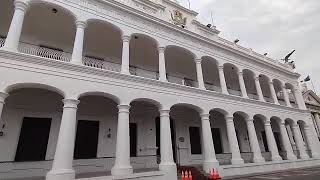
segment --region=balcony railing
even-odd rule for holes
[[[71,58],[71,53],[68,53],[61,51],[48,48],[34,45],[25,43],[20,43],[19,46],[18,51],[24,53],[42,57],[52,59],[66,62],[70,62]]]
[[[5,40],[4,38],[0,37],[0,48],[4,46]]]

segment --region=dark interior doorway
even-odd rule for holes
[[[47,118],[37,118],[25,117],[23,120],[20,135],[16,153],[15,157],[15,161],[17,162],[32,161],[41,161],[45,160],[50,130],[51,124],[51,120],[53,119]]]
[[[268,145],[265,131],[262,131],[261,134],[262,134],[262,138],[265,149],[265,152],[269,152],[269,148]]]
[[[129,129],[130,133],[130,157],[137,157],[137,124],[135,123],[130,123],[130,131]]]
[[[74,159],[89,159],[96,158],[97,156],[98,141],[99,131],[99,121],[93,121],[79,120],[77,125],[77,129],[74,154]]]
[[[191,146],[191,154],[201,154],[202,152],[201,145],[201,141],[200,128],[198,127],[189,127],[190,144]]]
[[[221,137],[220,129],[218,128],[213,128],[211,129],[213,141],[214,143],[215,153],[218,154],[222,154],[223,152]]]

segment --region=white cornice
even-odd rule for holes
[[[174,2],[170,0],[162,0],[163,2],[171,5],[175,7],[180,10],[182,10],[187,13],[191,15],[196,16],[198,15],[198,12],[188,9],[182,6],[181,5]]]
[[[28,63],[46,66],[47,67],[62,69],[62,70],[88,74],[88,76],[92,75],[99,76],[102,78],[106,77],[113,78],[119,80],[123,80],[131,82],[136,82],[148,85],[165,88],[169,90],[172,89],[181,91],[186,93],[193,93],[201,95],[211,96],[212,98],[219,97],[227,101],[224,102],[232,102],[232,101],[249,103],[254,107],[257,105],[268,107],[275,109],[289,111],[295,113],[309,113],[309,110],[303,110],[277,105],[272,103],[264,102],[252,99],[247,99],[237,96],[231,95],[227,95],[217,92],[190,87],[172,83],[164,82],[137,76],[129,75],[122,74],[117,72],[99,69],[85,66],[81,65],[77,65],[70,63],[61,61],[53,60],[41,57],[26,54],[7,51],[0,49],[0,57],[9,60],[13,60]],[[7,62],[9,65],[9,61]]]

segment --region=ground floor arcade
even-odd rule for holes
[[[7,93],[1,93],[2,117],[1,115],[2,133],[0,140],[0,176],[9,178],[20,177],[44,176],[49,172],[46,178],[50,179],[50,173],[61,176],[61,170],[74,167],[77,174],[85,174],[90,177],[90,173],[97,172],[107,175],[125,175],[143,171],[156,170],[168,171],[171,166],[171,172],[176,174],[172,167],[179,166],[200,166],[206,171],[213,167],[224,169],[232,166],[247,167],[261,163],[272,165],[283,162],[302,161],[318,158],[318,154],[313,132],[305,122],[275,117],[268,118],[260,114],[250,116],[244,112],[237,112],[231,114],[222,109],[212,109],[209,113],[204,113],[197,107],[190,104],[177,104],[167,109],[163,109],[159,103],[150,99],[137,99],[128,104],[118,104],[117,100],[111,95],[96,93],[83,94],[77,99],[63,99],[62,95],[47,88],[26,88],[22,86]],[[73,172],[67,172],[72,176]]]

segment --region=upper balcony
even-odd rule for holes
[[[254,70],[240,67],[229,62],[223,62],[214,58],[209,55],[200,57],[186,48],[175,45],[169,45],[163,46],[154,38],[142,33],[133,33],[128,35],[124,35],[122,30],[118,27],[110,23],[91,19],[87,21],[76,21],[74,15],[66,9],[60,6],[44,3],[32,3],[27,5],[17,0],[15,9],[13,0],[5,0],[0,2],[0,46],[4,50],[17,51],[21,53],[27,54],[69,63],[81,64],[88,68],[95,68],[162,81],[224,94],[271,103],[292,107],[298,107],[301,94],[299,89],[295,84],[274,78]],[[21,35],[14,34],[21,31]],[[24,12],[22,16],[20,11]],[[18,36],[20,39],[14,39]]]

